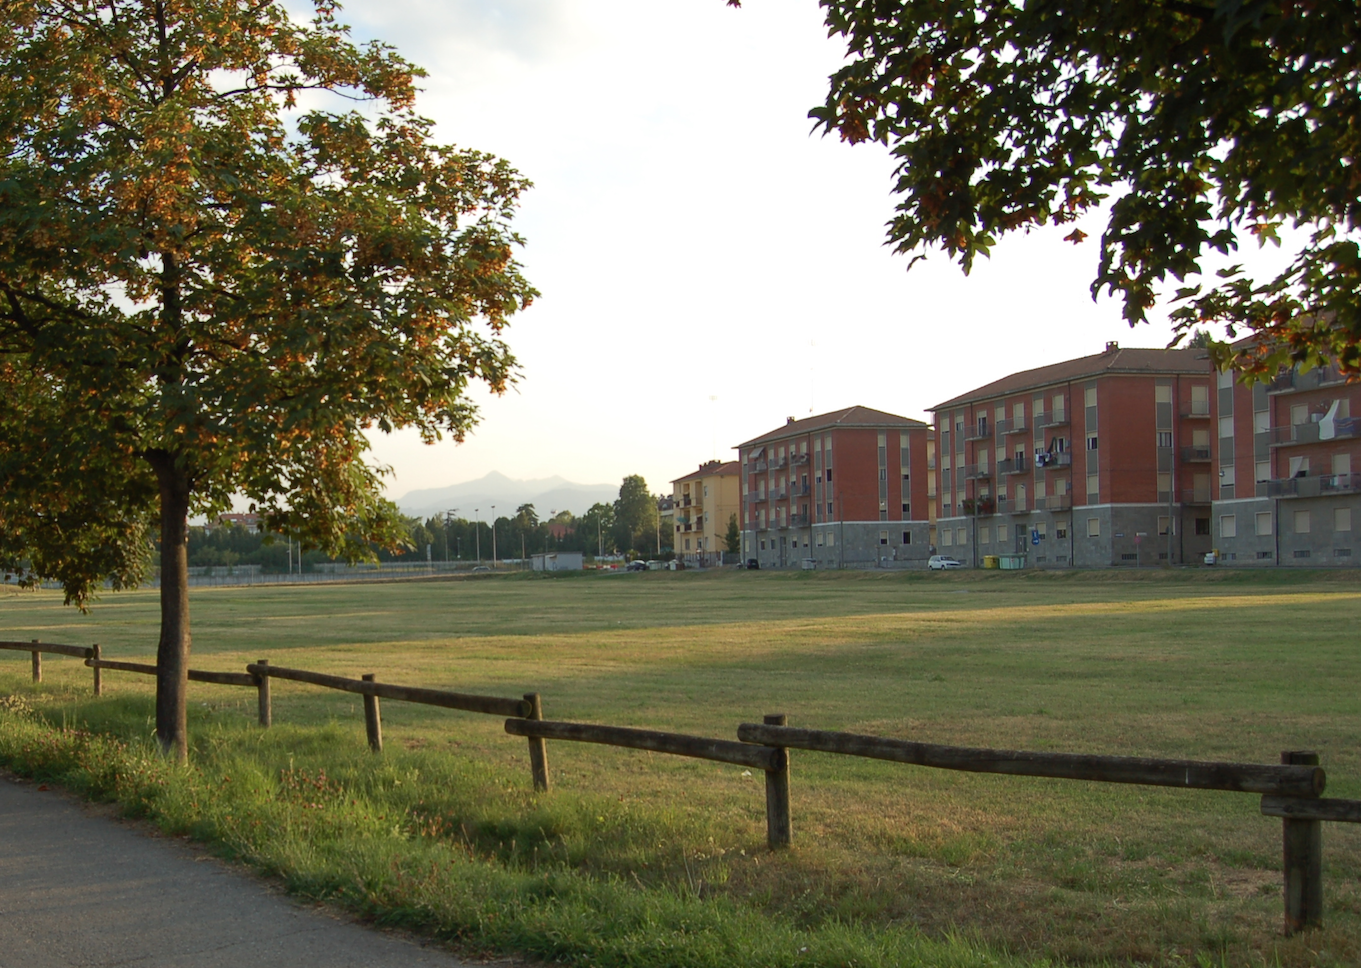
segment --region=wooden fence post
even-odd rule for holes
[[[788,750],[781,747],[781,768],[765,771],[768,838],[768,846],[772,849],[788,847],[792,842],[792,831],[789,784],[790,774]],[[787,726],[787,714],[772,714],[763,716],[765,725]]]
[[[266,675],[257,675],[257,682],[258,719],[260,727],[269,728],[272,724],[272,706],[270,676]],[[269,659],[259,659],[257,664],[261,666],[269,666]]]
[[[528,737],[528,743],[533,785],[536,792],[548,792],[550,785],[546,752],[546,741],[541,737]],[[538,693],[524,694],[524,699],[532,705],[528,720],[543,721],[541,698]]]
[[[32,681],[39,684],[42,680],[41,653],[34,649],[31,654],[32,658]],[[37,639],[30,640],[33,645],[39,645],[39,640]]]
[[[1284,933],[1289,936],[1311,928],[1322,928],[1323,918],[1321,821],[1283,818],[1283,837],[1284,904],[1285,908]],[[1283,765],[1318,766],[1320,756],[1314,751],[1284,751],[1280,756]]]
[[[97,643],[92,645],[92,659],[94,664],[92,665],[93,681],[93,695],[97,697],[102,696],[102,670],[98,664],[101,659],[101,646]]]
[[[374,753],[382,753],[382,738],[379,700],[377,696],[369,694],[364,694],[364,707],[368,742],[371,749]],[[362,674],[361,679],[366,682],[375,682],[375,674]]]

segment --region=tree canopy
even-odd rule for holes
[[[902,254],[939,246],[967,271],[1004,234],[1041,225],[1067,225],[1097,205],[1110,205],[1092,292],[1118,295],[1131,325],[1144,320],[1169,278],[1188,283],[1174,290],[1173,321],[1183,335],[1198,323],[1215,322],[1258,338],[1246,349],[1212,346],[1218,361],[1261,375],[1284,363],[1337,360],[1347,373],[1361,370],[1361,14],[1354,0],[1156,0],[1036,0],[908,0],[904,2],[821,0],[831,32],[848,40],[848,61],[831,79],[828,100],[810,113],[822,126],[853,142],[873,140],[888,146],[896,160],[897,207],[888,238]],[[1286,269],[1274,278],[1256,279],[1236,265],[1204,278],[1205,259],[1212,253],[1232,253],[1245,241],[1274,241],[1284,225],[1303,228],[1306,240]]]
[[[480,152],[438,145],[414,106],[416,69],[383,43],[353,44],[329,0],[316,0],[310,21],[273,0],[11,0],[0,9],[0,387],[7,401],[0,418],[0,564],[26,581],[56,577],[79,604],[106,580],[128,585],[144,576],[149,532],[159,515],[163,611],[156,729],[163,745],[184,752],[183,686],[189,646],[185,548],[189,513],[214,513],[243,493],[263,515],[266,527],[333,554],[368,555],[371,542],[394,543],[405,533],[366,456],[365,431],[415,427],[427,441],[446,433],[460,440],[476,417],[465,391],[476,381],[500,392],[514,376],[515,361],[500,335],[508,318],[535,295],[515,262],[510,218],[527,183],[504,162]]]

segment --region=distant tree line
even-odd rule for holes
[[[491,561],[494,545],[498,560],[556,551],[577,551],[589,556],[622,554],[643,557],[670,556],[674,544],[671,529],[660,527],[659,495],[651,494],[642,475],[630,475],[623,480],[617,501],[595,504],[582,515],[560,510],[543,519],[532,503],[520,505],[513,515],[498,516],[494,521],[470,519],[460,516],[404,517],[401,523],[408,536],[402,547],[394,551],[375,549],[380,561]],[[189,542],[189,567],[258,565],[266,572],[286,572],[290,562],[289,539],[236,526],[191,527]],[[310,570],[317,564],[334,560],[322,552],[304,548],[301,554],[302,570]],[[299,568],[299,547],[292,542],[292,567]]]

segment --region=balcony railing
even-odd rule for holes
[[[778,470],[786,468],[788,465],[788,458],[777,458],[779,459],[769,461],[769,466],[771,470]]]
[[[1049,495],[1045,497],[1035,499],[1035,509],[1048,511],[1067,510],[1072,508],[1072,495],[1069,491],[1063,494]]]
[[[1000,475],[1008,475],[1025,473],[1032,469],[1032,461],[1028,458],[1023,457],[1021,458],[1011,458],[998,462],[997,467],[997,473]]]
[[[965,479],[990,479],[992,476],[992,472],[987,464],[971,464],[965,466]]]
[[[997,422],[996,426],[997,434],[1002,436],[1020,433],[1027,431],[1027,423],[1024,417],[1019,419],[1005,419]]]
[[[808,465],[810,459],[808,453],[800,453],[789,458],[790,464],[794,466]]]
[[[1306,373],[1301,373],[1294,369],[1289,370],[1272,380],[1268,387],[1270,392],[1283,392],[1315,389],[1325,386],[1345,382],[1345,378],[1332,366],[1315,368]]]
[[[769,500],[773,501],[786,500],[789,492],[780,490],[771,490],[769,493]]]
[[[1181,411],[1180,416],[1184,419],[1207,419],[1211,416],[1208,400],[1204,405],[1193,404],[1189,407]]]
[[[1182,504],[1207,504],[1211,503],[1211,496],[1209,487],[1199,488],[1183,489],[1181,493]]]
[[[1322,437],[1323,424],[1313,422],[1272,428],[1270,432],[1270,446],[1279,446],[1314,443],[1328,439],[1349,439],[1361,436],[1361,422],[1353,418],[1334,418],[1333,423],[1333,434],[1331,438]]]
[[[969,441],[991,439],[994,437],[992,426],[986,421],[982,421],[967,429],[966,428],[964,440]]]
[[[806,514],[793,514],[788,517],[788,527],[808,527],[810,524],[810,516]]]
[[[747,494],[746,499],[747,503],[751,504],[762,503],[767,500],[767,496],[763,493],[756,493],[754,494]]]
[[[812,488],[808,485],[801,484],[799,485],[791,485],[788,492],[790,496],[796,497],[809,496]]]
[[[1072,454],[1068,451],[1052,453],[1048,452],[1036,454],[1035,461],[1035,466],[1053,469],[1066,468],[1072,465]]]
[[[1184,462],[1207,462],[1211,460],[1211,448],[1207,446],[1201,447],[1194,447],[1181,447],[1181,460]]]
[[[755,462],[755,471],[758,473],[766,472],[769,466],[768,462],[764,460],[759,460]]]
[[[1348,494],[1361,493],[1361,475],[1351,474],[1308,476],[1268,481],[1268,497],[1295,498],[1314,497],[1337,494]]]
[[[1034,425],[1036,429],[1043,429],[1053,427],[1064,426],[1069,424],[1069,420],[1066,409],[1065,411],[1053,411],[1035,416]]]

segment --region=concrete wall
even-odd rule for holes
[[[836,522],[805,528],[775,529],[744,533],[744,559],[757,558],[762,568],[800,568],[804,558],[812,558],[820,569],[880,567],[893,568],[924,568],[930,555],[929,523],[925,521],[871,521],[867,522]]]

